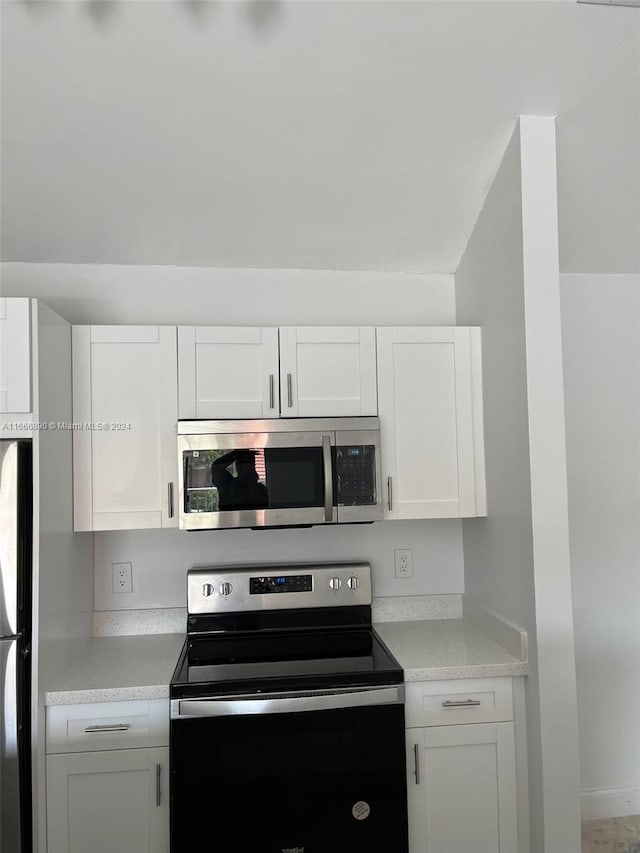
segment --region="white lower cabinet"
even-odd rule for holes
[[[169,853],[169,748],[164,748],[140,749],[53,755],[47,758],[47,821],[48,853]]]
[[[47,707],[47,853],[169,853],[169,789],[168,700],[98,703],[94,705]]]
[[[408,725],[421,714],[427,723],[407,730],[407,758],[410,853],[518,853],[518,839],[514,721],[469,723],[475,713],[480,720],[492,714],[490,708],[477,697],[479,679],[469,682],[469,690],[464,692],[465,681],[451,682],[453,692],[446,694],[446,681],[409,686],[425,688],[419,698],[420,709],[408,708]],[[493,693],[492,683],[498,691],[510,690],[510,679],[488,679],[487,694]],[[433,721],[448,713],[452,714],[454,725],[429,724],[430,714],[434,714]],[[498,701],[495,712],[496,718],[505,717]],[[441,710],[436,712],[434,698]]]

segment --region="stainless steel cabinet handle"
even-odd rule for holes
[[[293,399],[292,378],[292,374],[288,372],[287,377],[287,393],[288,407],[293,407]]]
[[[447,700],[442,702],[442,707],[447,708],[472,707],[481,705],[481,700],[467,699],[465,700]]]
[[[274,408],[274,374],[269,374],[269,408],[272,409]]]
[[[156,766],[156,806],[160,807],[162,800],[162,766],[158,763]]]
[[[391,511],[393,503],[392,499],[393,495],[392,493],[393,491],[392,478],[390,475],[387,479],[388,504],[389,511]]]
[[[91,734],[98,733],[123,732],[128,731],[131,727],[131,723],[120,723],[118,724],[114,724],[92,725],[85,728],[85,733]]]
[[[173,519],[174,513],[174,486],[173,482],[168,482],[168,517]]]
[[[324,520],[331,523],[333,515],[333,477],[331,451],[331,437],[328,435],[322,435],[324,479],[324,510],[325,516]]]
[[[414,746],[414,773],[415,777],[416,785],[420,785],[420,745],[416,743]]]

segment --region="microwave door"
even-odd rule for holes
[[[181,435],[179,441],[181,455],[180,488],[180,524],[183,529],[204,529],[250,527],[264,527],[321,524],[337,520],[333,494],[332,449],[335,444],[335,434],[306,432],[270,432],[233,434]]]

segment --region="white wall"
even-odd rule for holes
[[[195,564],[222,564],[226,563],[367,560],[372,564],[375,596],[460,593],[465,590],[460,520],[434,520],[430,521],[398,521],[324,528],[309,528],[290,530],[253,530],[191,532],[170,530],[160,531],[129,531],[94,534],[95,572],[95,610],[184,607],[186,603],[186,570]],[[111,562],[129,562],[133,564],[133,594],[112,594]],[[414,577],[410,579],[395,579],[393,548],[412,548],[414,552]]]
[[[68,430],[44,430],[37,433],[38,530],[39,534],[39,629],[41,652],[50,651],[53,641],[72,640],[91,635],[92,578],[90,569],[91,557],[91,539],[89,535],[73,533],[72,476],[72,432]],[[36,421],[70,422],[72,409],[71,380],[71,325],[39,302],[37,306],[37,332],[34,336],[34,347],[37,358],[36,387]]]
[[[34,773],[33,778],[34,825],[34,850],[46,850],[45,774],[45,718],[42,693],[78,643],[91,637],[93,589],[91,535],[73,533],[72,482],[72,433],[64,430],[47,430],[34,433],[34,592],[33,656],[35,705],[33,716]],[[35,306],[32,332],[34,397],[34,421],[71,421],[71,326],[42,303]]]
[[[278,325],[296,324],[335,325],[381,324],[386,325],[430,324],[443,325],[455,322],[455,295],[452,275],[319,270],[224,269],[202,267],[184,267],[78,264],[40,264],[3,262],[0,266],[0,292],[5,296],[38,296],[73,324],[163,324]]]
[[[558,114],[563,270],[638,271],[640,77],[638,70],[640,12],[636,9],[586,6],[570,2],[317,2],[194,0],[167,2],[85,2],[2,0],[2,257],[10,260],[180,264],[226,267],[290,267],[450,271],[456,267],[518,113]]]
[[[456,275],[457,323],[482,325],[483,392],[487,499],[488,518],[462,522],[465,557],[465,592],[522,626],[528,631],[529,664],[527,716],[529,773],[531,778],[531,847],[533,851],[543,850],[543,810],[541,794],[541,752],[537,676],[536,631],[533,580],[533,561],[527,406],[523,276],[522,197],[520,183],[520,143],[516,129],[489,193]]]
[[[640,808],[640,596],[640,275],[564,275],[561,281],[570,523],[583,813],[586,819],[640,812]]]
[[[514,135],[472,235],[456,277],[457,321],[461,324],[480,324],[483,329],[483,374],[488,518],[463,522],[466,592],[528,629],[530,653],[527,704],[531,806],[531,849],[536,853],[576,853],[580,848],[575,690],[567,512],[559,306],[558,244],[555,184],[555,127],[552,119],[525,117]]]

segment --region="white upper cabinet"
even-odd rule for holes
[[[377,416],[375,329],[371,327],[280,327],[281,413],[284,417]]]
[[[463,327],[403,327],[399,328],[377,328],[378,398],[381,431],[382,475],[387,494],[385,517],[402,519],[474,516],[486,514],[482,412],[481,361],[480,329]]]
[[[184,419],[258,419],[279,417],[278,328],[228,327],[188,327],[178,328],[179,382],[179,418]]]
[[[73,411],[76,427],[74,431],[74,526],[76,530],[104,530],[170,527],[178,526],[174,497],[177,474],[176,430],[177,418],[177,360],[175,327],[141,326],[73,326]]]
[[[178,332],[179,376],[179,418],[254,419],[282,417],[376,416],[377,409],[375,329],[371,327],[295,327],[267,328],[237,327],[179,327]]]
[[[0,298],[0,414],[24,414],[32,411],[31,394],[31,341],[30,318],[30,300],[26,298]]]

